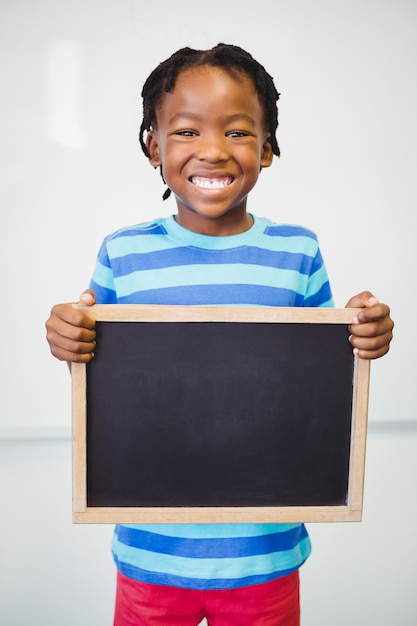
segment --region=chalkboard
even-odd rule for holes
[[[158,307],[134,305],[97,305],[87,310],[97,321],[97,352],[89,365],[73,365],[74,481],[74,522],[177,522],[357,520],[361,518],[369,377],[369,362],[354,358],[348,339],[348,328],[356,309],[300,309],[245,307]]]

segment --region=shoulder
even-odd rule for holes
[[[98,254],[98,258],[103,265],[108,265],[111,259],[122,258],[128,255],[133,254],[149,252],[164,246],[164,242],[166,238],[167,232],[165,228],[163,219],[158,219],[149,222],[145,222],[134,225],[123,227],[107,235],[102,241]]]
[[[263,231],[264,235],[272,237],[303,237],[317,241],[318,238],[315,232],[304,226],[295,224],[278,223],[266,218],[257,218],[263,223],[264,227]]]
[[[157,219],[155,220],[123,227],[107,235],[104,239],[104,244],[119,239],[140,236],[153,235],[166,234],[167,232],[162,219]]]
[[[107,235],[102,242],[99,255],[106,254],[112,257],[120,257],[130,253],[152,249],[161,245],[161,240],[165,240],[167,233],[163,218],[151,221],[123,227]]]
[[[318,236],[311,230],[303,226],[295,224],[277,223],[267,219],[257,219],[261,226],[260,230],[261,236],[259,240],[259,244],[267,249],[294,254],[300,254],[313,257],[318,253],[319,249]]]

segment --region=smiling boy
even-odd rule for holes
[[[174,193],[177,214],[119,230],[104,240],[89,289],[81,295],[81,302],[201,305],[333,306],[330,284],[315,234],[303,227],[278,224],[247,211],[248,195],[257,182],[260,170],[270,166],[279,149],[276,140],[278,94],[271,77],[257,61],[241,48],[221,44],[208,51],[196,51],[185,47],[154,69],[143,87],[144,113],[140,134],[141,145],[152,166],[159,167],[168,189],[164,196]],[[113,555],[119,571],[114,626],[125,626],[134,624],[196,626],[206,616],[209,626],[299,626],[300,618],[298,570],[312,551],[304,524],[185,524],[181,525],[117,525],[114,536]],[[95,341],[94,320],[68,303],[54,306],[47,322],[47,338],[54,357],[70,362],[87,362],[94,357]],[[348,306],[363,308],[350,329],[352,347],[361,358],[379,358],[389,350],[393,325],[388,308],[366,291],[350,299]]]

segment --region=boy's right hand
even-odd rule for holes
[[[95,333],[95,320],[90,317],[82,310],[73,307],[73,303],[67,303],[65,304],[57,304],[52,308],[50,316],[46,322],[46,337],[49,344],[52,355],[60,360],[69,362],[86,363],[94,357],[96,331]],[[94,305],[96,300],[94,291],[90,290],[85,290],[80,297],[80,303],[87,306]]]

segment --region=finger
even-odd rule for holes
[[[64,360],[72,362],[86,362],[91,359],[96,347],[95,336],[95,331],[83,331],[83,329],[76,329],[81,332],[75,334],[74,338],[69,337],[68,331],[66,336],[54,331],[50,331],[46,337],[50,346],[51,352],[54,356],[60,360]]]
[[[55,346],[50,350],[54,357],[61,361],[64,361],[68,363],[80,363],[85,364],[90,362],[94,357],[94,351],[89,352],[81,354],[79,353],[75,353],[70,351],[66,351],[65,349]]]
[[[52,328],[48,330],[48,339],[57,343],[57,345],[62,345],[66,347],[72,346],[74,351],[85,352],[83,348],[84,344],[90,344],[95,342],[96,336],[95,328],[89,329],[84,327],[74,326],[65,322],[60,322]],[[77,350],[78,343],[81,347]]]
[[[372,307],[363,309],[357,314],[353,320],[353,323],[349,327],[350,332],[355,335],[367,336],[380,335],[393,329],[394,323],[390,316],[390,310],[388,306],[383,304],[379,304]]]
[[[67,317],[67,321],[76,328],[82,329],[93,330],[96,324],[95,320],[82,310],[73,306],[71,314]]]
[[[355,335],[351,335],[349,338],[351,344],[354,349],[354,353],[361,358],[370,359],[377,359],[384,355],[389,351],[392,338],[392,332],[389,331],[380,335],[371,337],[363,337]]]
[[[93,335],[95,339],[95,320],[86,315],[82,310],[74,308],[70,303],[63,305],[57,305],[53,307],[51,314],[45,324],[47,331],[47,335],[62,335],[74,340],[85,341],[90,341]]]
[[[80,296],[80,303],[81,303],[86,306],[91,306],[95,304],[96,303],[96,299],[95,292],[92,290],[88,289],[88,290],[83,291]]]
[[[346,305],[346,307],[357,308],[372,306],[380,301],[369,291],[365,291],[350,298],[350,299]]]
[[[390,348],[389,344],[384,344],[382,347],[374,350],[366,350],[358,348],[354,348],[353,353],[357,356],[362,359],[369,360],[374,360],[378,359],[387,354]]]
[[[89,316],[81,309],[77,309],[74,305],[75,303],[56,304],[52,309],[50,316],[46,323],[46,328],[53,328],[61,326],[64,324],[68,324],[75,327],[84,327],[90,329],[94,329],[96,321]]]

